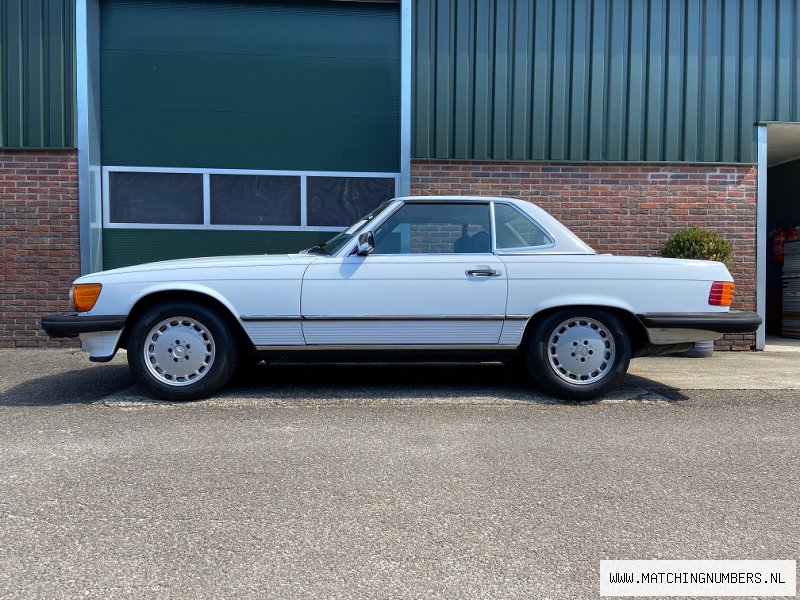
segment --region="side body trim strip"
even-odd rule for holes
[[[379,345],[306,345],[284,346],[256,346],[256,351],[364,351],[387,350],[413,350],[417,351],[434,350],[465,350],[488,351],[516,350],[519,347],[515,345],[483,345],[479,344],[469,345],[393,345]]]
[[[294,316],[269,316],[248,315],[239,317],[243,322],[294,321],[306,320],[311,321],[492,321],[515,320],[528,320],[530,315],[510,315],[506,316],[500,315],[416,315],[376,316],[330,316],[316,315]]]

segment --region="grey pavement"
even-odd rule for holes
[[[607,398],[584,404],[565,403],[534,392],[515,372],[497,365],[258,367],[214,399],[182,404],[151,401],[132,384],[122,355],[107,365],[91,365],[83,354],[69,350],[0,350],[0,598],[191,598],[266,597],[309,598],[597,598],[600,559],[800,559],[800,354],[789,351],[717,355],[711,359],[660,358],[635,360],[625,387]]]

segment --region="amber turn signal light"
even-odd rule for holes
[[[100,294],[102,288],[102,284],[96,283],[89,283],[85,284],[73,284],[70,294],[73,305],[76,311],[81,312],[90,311],[94,306]]]
[[[712,284],[708,302],[710,305],[721,306],[730,306],[732,303],[735,287],[734,282],[729,282],[715,281]]]

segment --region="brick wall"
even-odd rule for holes
[[[734,274],[737,284],[735,304],[738,308],[755,310],[756,271],[755,266],[756,231],[756,167],[751,165],[577,163],[471,162],[419,160],[412,162],[411,188],[413,194],[457,195],[462,194],[508,196],[532,201],[552,214],[599,252],[649,256],[656,256],[670,234],[681,228],[696,226],[715,230],[734,245]],[[717,342],[717,348],[743,350],[754,348],[754,335],[730,335]]]
[[[460,194],[503,195],[528,199],[548,210],[598,251],[638,255],[656,255],[671,232],[692,225],[714,229],[734,244],[734,275],[737,281],[736,305],[740,308],[755,309],[755,286],[756,166],[637,164],[420,161],[412,162],[412,191],[416,194]],[[49,340],[39,329],[38,319],[45,314],[68,309],[67,291],[70,283],[79,273],[79,240],[77,174],[77,154],[73,151],[1,151],[0,156],[0,261],[0,347],[72,345],[74,341]],[[754,336],[729,336],[717,343],[721,348],[750,349]]]
[[[79,235],[77,153],[73,151],[18,151],[0,150],[0,252],[0,347],[75,345],[73,340],[49,340],[38,327],[41,315],[69,309],[68,291],[71,281],[79,275]]]

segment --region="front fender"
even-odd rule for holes
[[[144,286],[140,283],[130,283],[114,282],[109,284],[105,284],[97,303],[89,314],[120,314],[129,315],[137,304],[153,294],[164,292],[178,293],[183,292],[189,292],[203,295],[211,298],[222,304],[237,320],[240,315],[230,300],[217,290],[201,283],[191,282],[159,282]]]
[[[240,316],[228,298],[227,298],[217,290],[202,284],[187,282],[179,282],[177,283],[162,283],[150,286],[139,291],[135,300],[130,307],[129,313],[137,303],[154,294],[162,292],[192,292],[208,296],[214,299],[224,306],[237,320]]]

